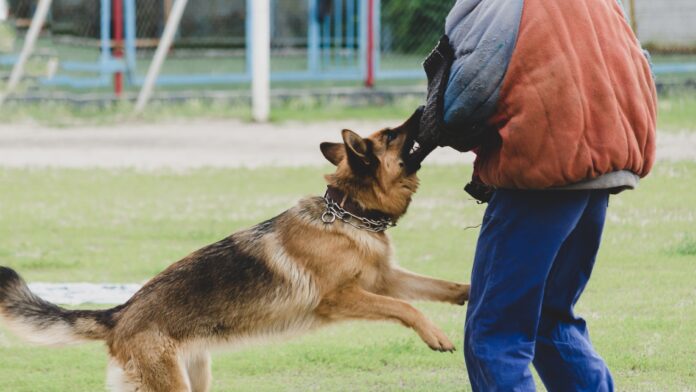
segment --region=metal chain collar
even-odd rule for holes
[[[323,197],[326,204],[326,210],[321,216],[321,220],[326,224],[333,224],[337,219],[356,228],[372,232],[382,232],[397,225],[392,220],[384,218],[384,219],[375,220],[364,217],[357,216],[347,211],[334,201],[327,194]]]

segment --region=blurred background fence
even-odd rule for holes
[[[442,35],[445,17],[455,0],[271,0],[271,79],[275,88],[300,89],[373,86],[390,88],[423,85],[424,77],[420,63]],[[131,98],[139,89],[160,39],[174,0],[52,0],[50,11],[19,88],[11,99],[44,99],[48,97],[81,97],[84,101],[111,99],[118,94]],[[196,95],[219,91],[244,93],[250,84],[251,20],[248,16],[250,0],[206,0],[190,2],[185,10],[171,49],[158,79],[158,91],[162,94]],[[660,84],[664,87],[696,88],[696,0],[624,0],[624,4],[640,39],[653,53]],[[17,58],[39,0],[0,0],[0,79],[6,81]]]

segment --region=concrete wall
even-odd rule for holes
[[[658,46],[672,46],[687,47],[696,49],[696,0],[635,0],[635,11],[638,30],[637,35],[643,44],[652,44]],[[630,0],[623,0],[626,9],[630,6]]]

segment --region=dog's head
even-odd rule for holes
[[[363,138],[351,130],[342,130],[343,143],[333,143],[325,142],[320,145],[321,150],[326,159],[337,167],[334,173],[326,176],[327,182],[348,194],[365,209],[380,211],[396,219],[404,214],[418,186],[418,179],[416,173],[420,168],[421,163],[433,148],[421,148],[415,141],[420,121],[421,113],[420,108],[403,124],[395,128],[387,128],[374,133],[367,138]]]

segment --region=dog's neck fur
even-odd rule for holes
[[[332,186],[327,186],[325,197],[334,202],[344,210],[353,215],[358,217],[371,219],[372,220],[392,220],[392,216],[388,215],[381,211],[373,210],[367,210],[356,201],[351,198],[348,194],[337,188]]]
[[[361,208],[365,211],[373,211],[382,214],[395,222],[406,213],[411,201],[411,197],[418,187],[418,179],[414,178],[388,191],[378,184],[373,184],[367,185],[348,176],[341,176],[340,169],[336,173],[330,174],[325,176],[328,187],[337,189],[357,204]],[[334,200],[339,204],[342,200]]]

